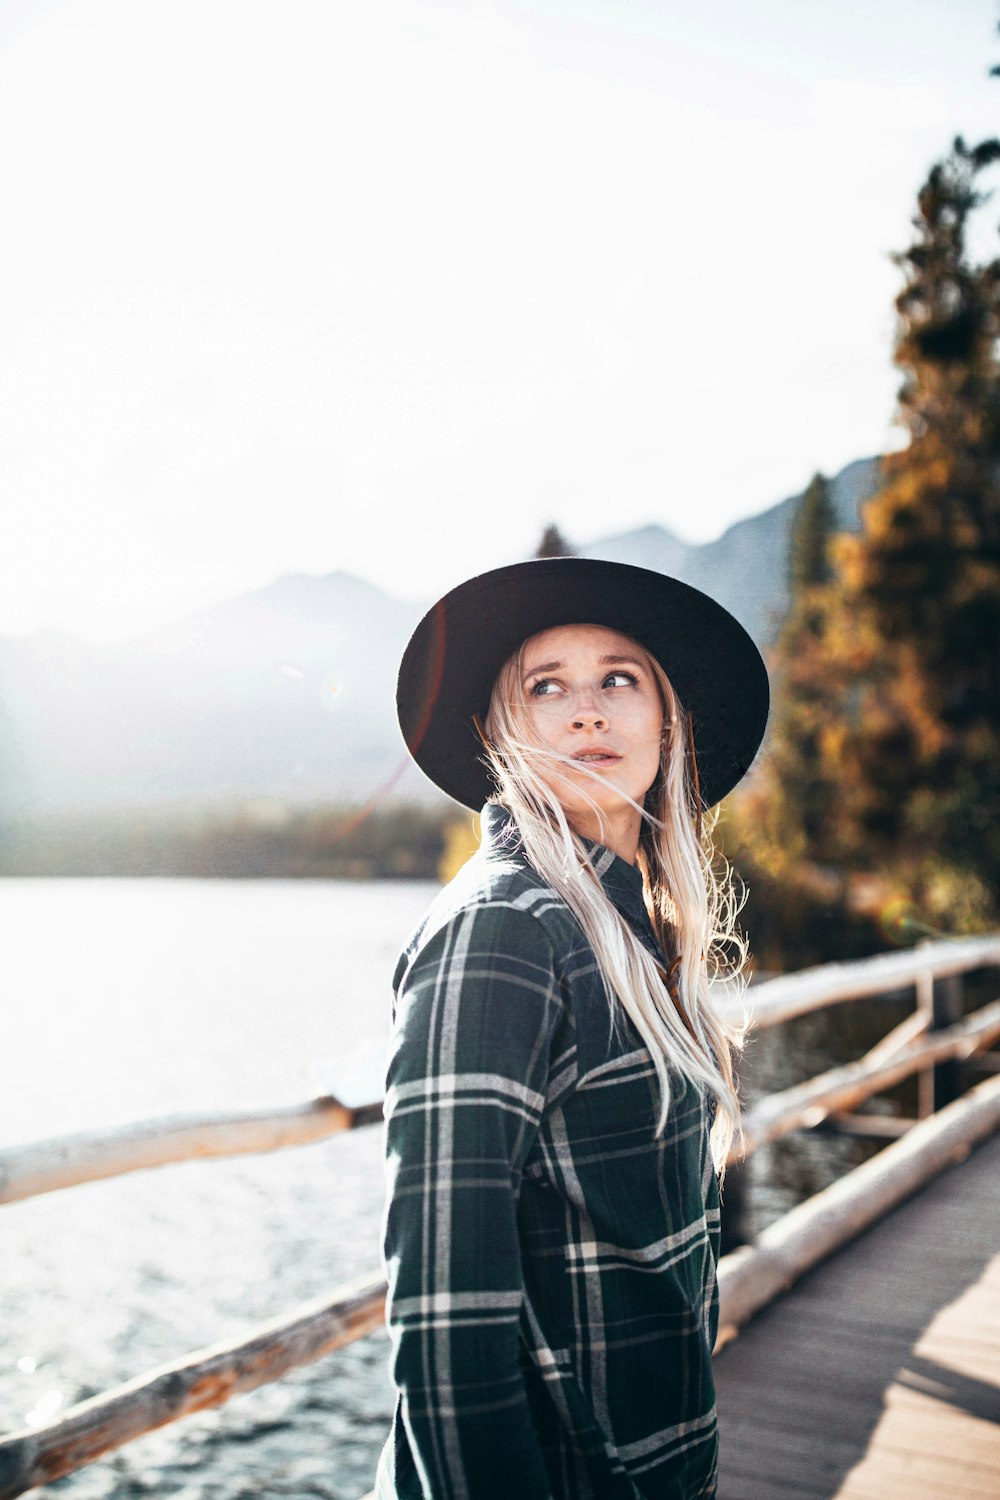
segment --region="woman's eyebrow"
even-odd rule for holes
[[[628,655],[612,654],[603,655],[598,659],[600,665],[628,664],[642,668],[645,664],[639,659]],[[565,664],[559,660],[548,662],[525,669],[524,680],[534,675],[558,670]]]
[[[634,666],[641,667],[645,665],[640,659],[627,655],[604,655],[599,659],[601,664],[607,665],[627,663]]]
[[[527,669],[524,674],[525,679],[531,676],[539,673],[553,671],[563,666],[562,661],[554,661],[537,665]]]

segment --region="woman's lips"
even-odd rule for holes
[[[575,753],[571,759],[590,765],[604,765],[617,764],[622,758],[619,754],[609,751],[588,750]]]

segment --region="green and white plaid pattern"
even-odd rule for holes
[[[677,1074],[666,1135],[656,1140],[658,1084],[649,1052],[621,1009],[616,1026],[592,951],[572,914],[504,837],[509,815],[489,805],[483,815],[486,857],[476,860],[444,891],[399,961],[385,1105],[387,1200],[384,1239],[393,1376],[398,1392],[393,1428],[379,1463],[376,1496],[449,1500],[704,1500],[716,1492],[717,1430],[711,1360],[717,1322],[718,1191],[708,1144],[710,1101]],[[606,893],[652,951],[656,950],[637,870],[599,845],[590,847]]]

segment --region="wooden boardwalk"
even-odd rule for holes
[[[719,1500],[1000,1500],[1000,1136],[995,1136],[801,1281],[760,1315],[716,1359],[722,1449]]]

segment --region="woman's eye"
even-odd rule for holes
[[[533,683],[529,690],[529,695],[537,699],[560,696],[564,693],[565,689],[562,683],[554,679],[542,678]],[[638,678],[632,673],[623,670],[610,673],[601,681],[601,689],[633,686],[637,684]]]

